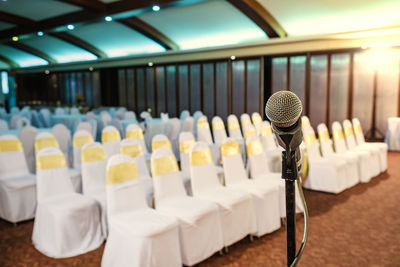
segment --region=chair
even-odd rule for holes
[[[73,115],[80,115],[80,112],[78,108],[76,107],[72,107],[70,110],[70,114]]]
[[[242,130],[244,130],[245,126],[249,125],[253,125],[252,124],[250,117],[247,113],[243,113],[240,117],[240,119]]]
[[[18,136],[18,137],[22,144],[25,157],[29,170],[30,173],[36,173],[35,164],[35,157],[34,144],[37,133],[37,129],[35,127],[31,126],[25,126],[20,132]]]
[[[96,116],[94,112],[90,111],[91,112],[87,112],[85,116],[86,118],[86,120],[96,119]]]
[[[112,118],[110,114],[106,111],[102,111],[100,114],[100,129],[102,130],[109,125],[110,125]]]
[[[222,157],[223,165],[225,176],[225,181],[227,188],[240,191],[251,195],[255,211],[257,226],[257,230],[254,234],[257,236],[261,236],[274,231],[280,228],[280,196],[279,194],[280,188],[278,183],[269,183],[265,179],[265,183],[255,182],[257,181],[248,179],[237,142],[233,138],[229,138],[220,146]]]
[[[143,132],[139,125],[135,124],[129,124],[126,129],[126,134],[125,132],[126,138],[128,138],[137,139],[141,145],[142,151],[146,156],[148,153],[148,152],[146,144],[144,140]]]
[[[322,156],[327,159],[337,160],[338,159],[344,160],[346,163],[346,169],[347,183],[348,181],[347,187],[349,188],[355,185],[362,180],[360,176],[361,163],[358,159],[356,155],[346,154],[341,155],[337,154],[333,151],[332,141],[329,136],[328,130],[325,124],[319,124],[317,127],[320,146]]]
[[[191,146],[189,154],[190,167],[193,196],[201,199],[205,199],[214,202],[218,204],[222,226],[224,245],[226,247],[238,241],[248,235],[256,232],[257,228],[254,207],[252,201],[251,195],[224,187],[219,181],[217,175],[213,162],[210,150],[207,144],[203,142],[197,142]]]
[[[388,146],[386,143],[380,142],[375,142],[369,143],[371,142],[365,142],[365,140],[362,129],[361,124],[358,118],[353,118],[352,122],[353,124],[354,132],[358,147],[359,146],[375,147],[379,148],[379,156],[381,171],[382,172],[387,170],[387,158]]]
[[[189,116],[185,118],[182,125],[182,131],[194,133],[194,121],[193,117]]]
[[[229,137],[239,140],[243,139],[238,120],[236,116],[232,114],[230,115],[229,115],[227,119],[228,123],[228,127]]]
[[[311,127],[307,127],[302,129],[306,149],[309,168],[309,172],[304,184],[304,187],[308,189],[331,193],[337,194],[345,190],[348,186],[347,178],[346,173],[346,162],[342,160],[323,159],[320,153],[319,145],[315,137],[315,135]]]
[[[86,130],[77,130],[74,135],[73,138],[73,168],[77,169],[81,169],[81,150],[82,148],[85,144],[94,143],[94,140],[91,134]]]
[[[166,130],[166,135],[171,142],[171,143],[175,157],[179,160],[180,155],[179,154],[179,138],[180,128],[181,124],[179,119],[177,118],[173,118],[168,121],[167,132]]]
[[[270,170],[273,172],[281,172],[282,166],[282,153],[283,149],[277,145],[276,141],[275,140],[275,136],[273,135],[271,127],[268,121],[263,121],[260,126],[259,131],[260,140],[261,140],[266,157],[268,161],[268,165]]]
[[[117,110],[115,113],[115,117],[113,118],[120,120],[124,119],[124,116],[125,112],[121,110]]]
[[[65,115],[65,110],[63,108],[59,107],[58,106],[55,110],[55,115]]]
[[[257,133],[255,127],[250,123],[246,123],[245,121],[245,123],[242,129],[243,129],[244,137],[244,139],[246,139],[252,136],[257,136]]]
[[[70,160],[69,151],[70,146],[71,148],[71,134],[64,124],[57,124],[52,128],[51,132],[56,138],[59,145],[60,150],[62,151],[65,156],[67,163],[68,166],[72,166],[72,160]]]
[[[80,130],[84,130],[92,134],[93,133],[91,124],[88,122],[81,122],[77,125],[76,130],[76,132]],[[95,137],[94,135],[93,137]]]
[[[358,151],[354,150],[349,150],[346,145],[341,125],[339,122],[336,121],[332,123],[332,136],[335,152],[341,155],[351,155],[356,156],[358,161],[360,165],[359,169],[359,175],[360,181],[364,183],[369,182],[373,175],[373,163],[370,162],[373,160],[368,152],[359,150]]]
[[[215,143],[218,144],[222,144],[227,137],[223,120],[218,116],[215,116],[212,120],[212,129]]]
[[[190,116],[190,112],[187,110],[183,110],[180,115],[180,120],[181,122],[185,121],[186,118]]]
[[[160,213],[148,207],[145,198],[142,185],[139,179],[139,174],[134,160],[129,155],[114,155],[108,160],[106,178],[107,209],[109,228],[109,234],[102,258],[102,267],[117,266],[121,267],[126,266],[154,267],[159,266],[182,266],[179,237],[178,224],[175,218]]]
[[[37,155],[39,151],[45,148],[52,147],[59,148],[59,144],[56,138],[52,133],[48,132],[41,132],[36,136],[34,144],[36,157],[37,159]],[[80,171],[76,169],[68,169],[69,174],[72,181],[72,183],[76,192],[82,192],[82,188],[81,177]],[[37,162],[36,165],[37,167]]]
[[[200,141],[204,142],[212,146],[213,142],[209,125],[208,120],[206,116],[201,116],[197,121],[197,140]]]
[[[285,180],[280,177],[282,177],[281,172],[274,172],[269,168],[267,164],[268,160],[263,150],[263,147],[260,140],[258,136],[253,136],[246,139],[247,153],[248,160],[250,173],[250,177],[256,181],[262,183],[277,184],[279,185],[280,211],[280,217],[282,218],[286,217],[286,209],[285,202],[286,204],[285,184]],[[295,185],[296,195],[296,212],[300,213],[304,211],[304,208],[301,201],[297,185]]]
[[[9,130],[8,123],[4,120],[1,119],[0,122],[0,131],[7,131]]]
[[[19,108],[15,106],[16,107],[11,107],[10,112],[12,114],[17,114],[21,111],[20,110]]]
[[[172,147],[170,142],[168,138],[165,135],[161,134],[157,134],[159,135],[154,136],[152,140],[152,152],[153,152],[159,148],[161,147],[165,147],[172,151]]]
[[[50,128],[52,126],[51,117],[51,112],[46,108],[42,108],[39,113],[42,118],[44,125],[46,128]]]
[[[139,178],[142,182],[147,202],[150,207],[153,203],[153,182],[150,176],[145,157],[138,139],[123,139],[120,144],[120,153],[128,155],[133,158],[136,164],[139,174]]]
[[[40,118],[39,114],[36,110],[32,110],[30,111],[31,113],[31,125],[35,127],[42,128],[44,127],[44,123],[43,122]]]
[[[114,155],[119,154],[120,147],[119,149],[121,138],[119,132],[114,126],[109,125],[105,127],[102,131],[101,140],[107,155],[107,159]]]
[[[197,123],[200,118],[203,117],[203,113],[200,111],[195,111],[193,115],[194,124],[194,128],[193,130],[196,137],[197,133],[197,128],[198,124]]]
[[[34,217],[36,205],[36,180],[35,175],[30,173],[25,159],[22,144],[15,135],[4,135],[0,137],[0,218],[10,222],[15,223],[31,219]]]
[[[136,114],[132,111],[127,111],[126,113],[125,111],[124,118],[126,120],[136,120],[137,118],[136,119]]]
[[[140,119],[141,117],[144,121],[151,120],[152,118],[151,114],[147,111],[142,111],[140,114]]]
[[[192,195],[192,190],[190,176],[189,151],[190,147],[190,146],[195,143],[195,139],[192,133],[190,132],[181,132],[179,136],[179,140],[180,160],[180,165],[182,176],[183,183],[185,188],[188,195]]]
[[[106,238],[108,235],[107,208],[106,203],[106,168],[107,158],[103,146],[99,143],[90,142],[83,145],[81,151],[81,155],[80,156],[82,160],[81,166],[82,172],[82,191],[84,196],[90,197],[94,199],[100,204],[101,210],[101,223],[103,236]],[[77,134],[83,131],[83,130],[76,133]]]
[[[53,147],[49,147],[41,150],[36,154],[37,170],[37,207],[33,230],[32,239],[34,247],[48,257],[57,258],[62,258],[76,256],[98,248],[102,244],[104,239],[101,228],[100,221],[100,210],[99,205],[96,201],[75,192],[69,176],[65,158],[61,151],[57,148]]]
[[[124,130],[121,122],[120,119],[116,118],[113,118],[110,124],[111,125],[115,127],[119,132],[122,139],[124,136]]]
[[[10,129],[18,129],[16,130],[22,129],[24,125],[22,124],[24,123],[23,120],[24,118],[22,116],[18,115],[13,115],[10,120]],[[26,123],[25,121],[26,125],[30,125],[30,123]]]
[[[222,229],[218,212],[218,207],[215,203],[205,200],[187,196],[174,154],[166,148],[159,148],[152,154],[151,161],[151,170],[154,181],[154,194],[156,210],[173,216],[177,218],[179,222],[179,227],[182,261],[184,265],[191,266],[200,262],[222,249],[223,245]]]
[[[256,130],[258,136],[259,134],[260,136],[260,131],[262,124],[263,121],[261,116],[260,113],[256,112],[253,112],[251,116],[253,124]]]

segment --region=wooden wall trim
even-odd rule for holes
[[[244,112],[247,113],[248,113],[247,104],[247,99],[248,95],[247,97],[248,89],[248,81],[247,68],[247,64],[248,64],[247,60],[243,60],[244,62]]]
[[[330,101],[331,83],[331,64],[332,54],[328,54],[328,59],[327,57],[328,62],[327,69],[327,77],[326,102],[326,115],[325,124],[328,125],[329,125],[330,121]]]
[[[217,63],[213,62],[213,94],[214,98],[213,109],[213,115],[214,117],[217,113],[217,96],[216,79],[216,64]]]
[[[287,58],[286,71],[286,90],[292,91],[291,90],[291,82],[290,84],[291,76],[291,69],[290,58],[292,57],[288,56],[285,58]]]
[[[354,54],[352,51],[350,54],[349,73],[348,97],[347,116],[348,119],[352,119],[353,115],[353,103],[354,85]]]
[[[311,70],[311,57],[310,53],[307,53],[306,58],[305,83],[305,107],[306,105],[305,111],[305,115],[309,117],[310,111],[310,88]]]

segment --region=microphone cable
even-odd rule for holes
[[[296,179],[300,197],[301,198],[304,209],[304,227],[302,243],[298,252],[295,258],[291,264],[290,267],[293,267],[297,265],[302,255],[306,245],[308,236],[308,224],[309,216],[308,211],[303,192],[301,183],[301,179],[299,176],[298,179]]]

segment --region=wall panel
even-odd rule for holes
[[[157,91],[157,117],[159,117],[161,112],[165,113],[166,111],[167,113],[166,106],[166,102],[165,85],[164,80],[165,82],[164,71],[164,67],[162,66],[158,66],[160,67],[156,67]]]
[[[138,106],[137,111],[139,116],[140,112],[147,110],[146,94],[145,83],[145,78],[144,74],[145,70],[142,68],[138,68],[136,71],[137,82],[138,98]]]
[[[227,116],[229,115],[228,106],[228,101],[230,101],[228,98],[228,63],[226,62],[217,62],[216,65],[216,114],[226,121]]]
[[[201,110],[201,70],[200,72],[201,65],[199,64],[191,64],[190,67],[190,111],[192,115],[196,110]]]
[[[146,102],[147,104],[146,109],[150,108],[152,111],[153,117],[156,111],[155,100],[155,88],[154,73],[154,69],[153,67],[149,67],[147,68],[146,69],[146,76],[145,74],[146,86],[145,88],[146,92]]]
[[[179,87],[179,110],[188,110],[189,108],[189,88],[188,69],[188,65],[179,65],[178,67]]]
[[[319,123],[326,123],[327,101],[327,71],[328,59],[327,55],[316,55],[311,57],[310,66],[311,64],[310,90],[310,111],[309,118],[312,126],[315,130]]]
[[[276,57],[272,59],[272,93],[282,90],[287,90],[287,70],[287,66],[288,62],[287,57]]]
[[[305,86],[305,79],[306,75],[305,71],[306,67],[306,56],[293,56],[291,57],[290,58],[290,87],[289,89],[298,96],[301,101],[303,105],[303,114],[305,114],[306,106],[306,101],[305,95],[306,97]]]
[[[260,62],[259,58],[254,60],[248,60],[247,63],[247,110],[246,112],[251,115],[254,112],[260,112],[260,98],[262,97],[260,87],[261,89],[260,72]]]
[[[205,63],[207,64],[203,64],[203,108],[202,108],[204,115],[206,115],[210,121],[215,114],[214,109],[214,64],[212,63]]]
[[[118,71],[118,88],[119,104],[123,106],[127,105],[126,104],[126,78],[125,74],[126,70],[125,69],[121,69],[119,70]]]
[[[127,96],[127,100],[126,98],[127,104],[127,108],[130,110],[134,110],[136,107],[136,98],[135,89],[136,91],[135,84],[134,69],[127,69],[126,72],[126,82],[127,90],[126,88]]]
[[[233,61],[232,64],[232,113],[239,117],[239,116],[245,112],[245,107],[244,103],[245,99],[245,83],[244,79],[245,75],[244,71],[245,69],[245,64],[244,60],[239,60],[237,61]]]
[[[174,117],[179,116],[177,104],[176,99],[177,101],[177,94],[176,73],[176,66],[174,65],[170,65],[166,67],[167,92],[168,108],[168,112],[170,117]]]

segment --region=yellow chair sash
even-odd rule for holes
[[[254,124],[258,124],[262,123],[262,119],[261,116],[257,115],[254,115],[252,119]]]
[[[59,146],[59,145],[56,138],[54,137],[47,137],[45,138],[36,139],[35,142],[35,151],[39,151],[42,149],[49,147],[54,147],[58,148]]]
[[[319,138],[319,140],[322,142],[326,141],[330,139],[329,134],[327,130],[323,130],[321,131],[318,132]]]
[[[261,141],[258,139],[254,141],[246,144],[247,151],[248,157],[262,154],[264,151]]]
[[[216,121],[212,123],[213,130],[222,130],[224,129],[224,125],[222,121]]]
[[[140,129],[136,129],[138,130],[127,131],[126,134],[126,138],[138,139],[142,139],[144,138],[143,135],[143,131]]]
[[[354,134],[352,127],[347,127],[345,128],[344,129],[345,135],[346,137],[353,136]]]
[[[238,145],[237,142],[233,141],[231,142],[227,142],[221,145],[220,149],[221,151],[222,156],[227,157],[227,156],[231,156],[240,154],[240,150]]]
[[[305,128],[311,126],[310,123],[310,121],[308,120],[304,120],[300,121],[302,122],[302,128]]]
[[[91,148],[86,148],[81,151],[81,160],[83,163],[90,162],[106,160],[107,158],[106,154],[103,147],[89,147]]]
[[[152,160],[151,165],[151,171],[153,176],[158,176],[168,174],[170,173],[179,171],[179,170],[175,156],[172,154],[170,155],[162,158],[154,159]]]
[[[188,153],[189,151],[190,146],[196,142],[193,140],[190,140],[186,141],[180,142],[179,147],[180,149],[180,153]]]
[[[0,152],[8,152],[19,151],[23,151],[22,145],[20,141],[16,139],[12,140],[0,140]]]
[[[344,139],[342,138],[344,138],[343,133],[341,130],[334,130],[332,134],[334,140]]]
[[[90,143],[94,143],[93,137],[90,135],[86,135],[88,136],[74,136],[73,139],[73,147],[81,147],[86,144]]]
[[[230,130],[239,129],[239,125],[238,121],[229,121],[228,124],[228,129]]]
[[[120,146],[120,152],[123,154],[130,155],[128,156],[135,157],[143,155],[143,153],[140,145],[138,144],[134,144],[136,145],[132,145]]]
[[[197,123],[197,128],[200,129],[209,129],[209,124],[207,120],[199,120]]]
[[[272,130],[271,126],[262,126],[260,129],[260,136],[268,136],[272,134]]]
[[[310,134],[305,136],[304,135],[304,140],[307,146],[308,145],[312,145],[316,143],[316,138],[314,134]]]
[[[50,155],[42,156],[37,157],[36,162],[36,169],[39,170],[46,170],[50,169],[61,168],[66,167],[66,162],[63,154],[54,154]]]
[[[129,161],[114,165],[108,168],[107,173],[107,184],[114,184],[124,182],[139,177],[138,169],[137,168],[135,163],[133,160]]]
[[[244,127],[245,126],[249,124],[251,124],[251,121],[249,119],[245,119],[241,121],[242,127],[243,129]]]
[[[212,163],[212,157],[210,149],[203,149],[205,150],[196,151],[192,151],[192,154],[191,152],[189,158],[190,160],[190,165],[193,166],[197,166],[204,165]]]
[[[165,147],[172,151],[172,147],[170,141],[168,140],[162,140],[158,141],[153,141],[152,144],[152,151],[154,151],[159,148],[164,147]]]
[[[255,136],[256,134],[256,133],[255,129],[251,128],[252,129],[248,129],[244,131],[244,135],[245,139],[246,139],[251,136]]]
[[[119,141],[121,140],[120,135],[118,131],[114,130],[115,131],[102,132],[102,137],[101,135],[102,142],[108,142]]]
[[[355,134],[362,133],[362,129],[360,124],[356,124],[358,125],[353,125],[354,129],[354,132]]]

